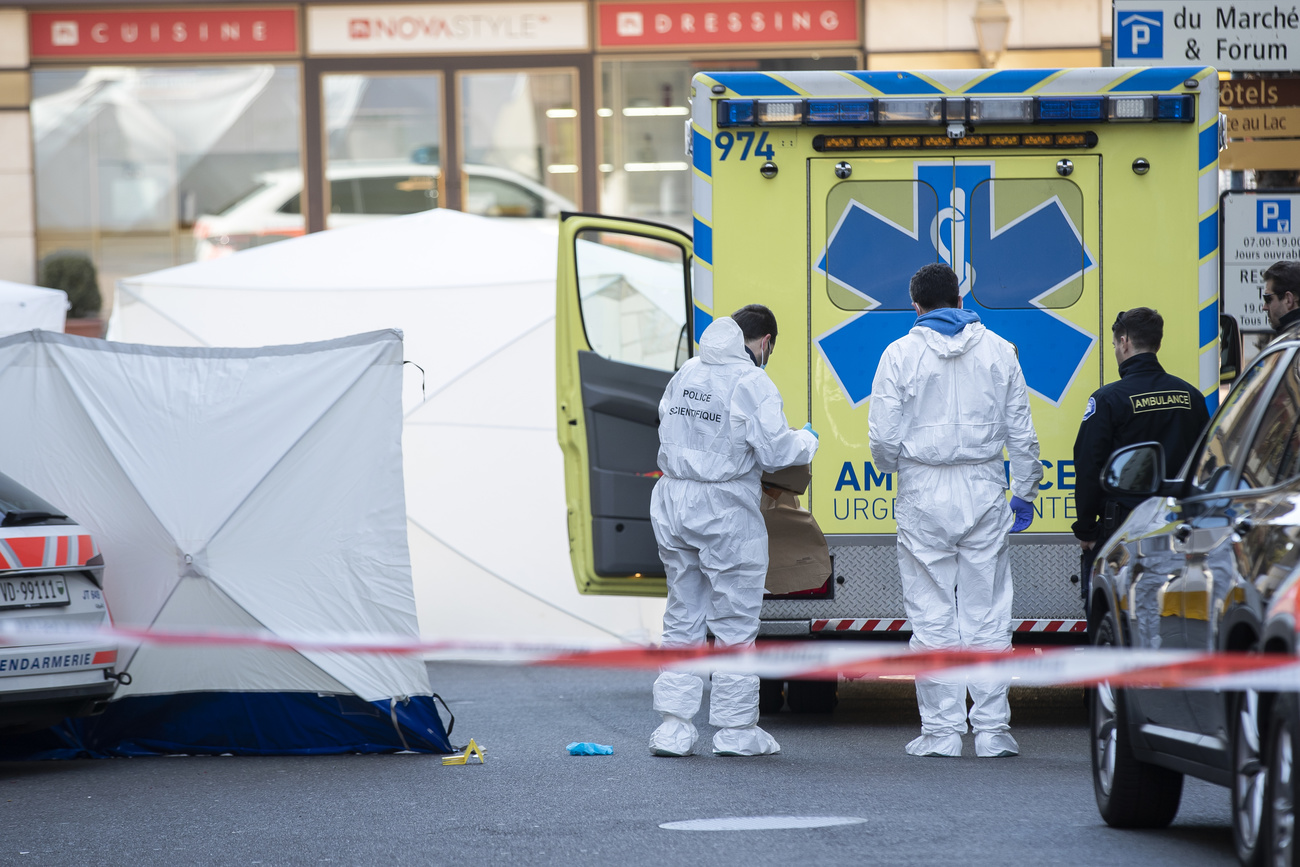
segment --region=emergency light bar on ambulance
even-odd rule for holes
[[[1195,121],[1194,97],[1190,94],[1152,95],[1045,97],[922,97],[847,99],[719,99],[717,123],[720,128],[755,126],[807,126],[884,127],[892,125],[924,125],[947,126],[946,135],[924,136],[818,136],[814,143],[815,151],[870,149],[893,147],[1094,147],[1098,141],[1095,132],[969,135],[967,131],[981,125],[1052,124],[1160,121],[1186,123]]]

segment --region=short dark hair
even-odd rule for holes
[[[1114,337],[1127,336],[1136,349],[1157,353],[1162,344],[1164,319],[1155,309],[1144,307],[1138,307],[1119,313],[1112,328]]]
[[[953,269],[944,263],[932,263],[922,267],[912,276],[909,286],[910,297],[918,306],[927,311],[945,307],[952,308],[958,307],[960,303],[959,281]]]
[[[731,317],[741,328],[745,341],[758,340],[769,333],[775,342],[777,335],[777,321],[772,311],[766,306],[759,304],[749,304],[734,312]]]
[[[1264,281],[1273,281],[1273,292],[1278,296],[1290,292],[1300,303],[1300,262],[1283,260],[1275,263],[1266,270],[1263,275]]]

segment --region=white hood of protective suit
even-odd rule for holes
[[[922,325],[915,325],[909,333],[918,336],[925,341],[927,347],[941,358],[952,358],[966,353],[980,342],[988,330],[981,322],[972,322],[953,335],[949,336],[929,327]]]
[[[755,365],[745,350],[742,329],[730,318],[718,318],[706,328],[699,342],[699,354],[686,362],[669,383],[659,407],[660,425],[659,469],[668,477],[706,482],[719,482],[753,476],[756,500],[760,473],[810,463],[818,442],[811,432],[790,429],[784,415],[781,395],[766,373]]]
[[[1013,493],[1027,501],[1035,498],[1043,471],[1023,373],[1011,344],[978,322],[971,322],[951,337],[924,325],[915,325],[907,335],[890,345],[882,356],[874,379],[868,421],[872,458],[877,468],[892,472],[911,464],[946,466],[959,464],[984,465],[989,478],[1005,479],[1002,463],[1004,448],[1010,460]]]
[[[739,326],[729,318],[720,318],[711,323],[704,331],[699,342],[699,353],[697,357],[705,364],[742,364],[753,367],[753,362],[745,348],[743,334]]]

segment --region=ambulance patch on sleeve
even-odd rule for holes
[[[1096,411],[1096,407],[1095,398],[1090,397],[1088,401],[1084,415],[1082,420],[1085,421],[1089,419]]]

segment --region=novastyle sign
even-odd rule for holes
[[[859,41],[858,3],[853,0],[757,0],[753,2],[611,2],[598,4],[598,41],[601,48],[697,46],[706,45],[749,46],[781,44],[855,44]]]
[[[308,51],[314,55],[446,54],[552,51],[585,51],[588,47],[586,4],[579,2],[560,3],[507,3],[412,5],[314,6],[307,8]]]
[[[1293,2],[1275,2],[1271,0],[1240,0],[1233,2],[1214,0],[1114,0],[1113,50],[1115,66],[1181,66],[1203,64],[1227,71],[1285,71],[1300,68],[1300,6]]]

